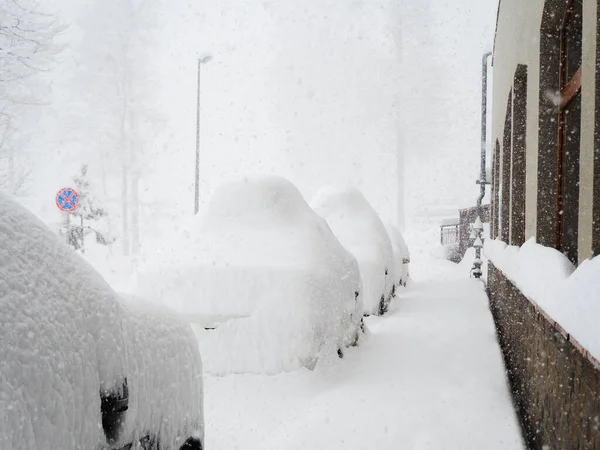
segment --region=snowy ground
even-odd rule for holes
[[[314,372],[305,369],[276,376],[238,375],[205,378],[205,402],[207,445],[216,450],[236,448],[261,449],[351,450],[356,449],[518,449],[523,448],[516,418],[511,404],[500,351],[495,339],[493,322],[481,284],[468,278],[468,269],[440,260],[421,261],[418,254],[413,262],[415,282],[393,303],[389,314],[383,317],[371,317],[366,321],[371,332],[358,348],[348,351],[344,359],[321,362]]]

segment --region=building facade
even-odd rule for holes
[[[539,244],[561,251],[575,266],[600,254],[600,61],[599,24],[600,0],[500,0],[493,56],[492,167],[491,236],[518,247],[533,236]],[[488,292],[515,404],[520,418],[527,447],[533,449],[600,449],[600,362],[532,299],[528,298],[490,260],[488,268]]]
[[[493,89],[492,136],[493,142],[492,235],[512,245],[520,245],[533,236],[538,243],[562,251],[575,265],[600,253],[600,84],[598,67],[600,47],[598,40],[598,0],[500,0],[493,59]]]

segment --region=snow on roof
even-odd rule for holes
[[[311,209],[295,186],[285,179],[272,176],[261,177],[253,176],[221,185],[215,191],[206,209],[183,225],[183,231],[164,247],[158,250],[155,258],[149,262],[148,268],[155,263],[165,267],[188,265],[209,264],[219,267],[225,266],[287,267],[312,269],[315,262],[327,257],[335,243],[324,234],[325,223]],[[341,253],[339,248],[332,251]]]
[[[393,283],[392,277],[384,275],[394,270],[392,244],[384,225],[374,209],[359,190],[353,187],[328,186],[320,189],[311,203],[316,212],[326,219],[329,225],[341,243],[355,256],[359,263],[364,292],[365,311],[369,313],[375,313],[382,295],[386,298],[390,296]]]
[[[225,184],[217,188],[206,209],[187,224],[184,231],[158,252],[156,258],[140,269],[140,293],[177,307],[196,326],[206,372],[217,374],[236,372],[275,373],[311,364],[309,360],[317,358],[322,348],[342,339],[342,335],[357,327],[362,306],[355,298],[355,292],[361,290],[357,261],[337,240],[323,219],[310,208],[295,186],[283,178],[269,177],[249,177]],[[202,325],[217,323],[217,329],[205,334]]]
[[[441,219],[440,222],[440,226],[445,226],[458,225],[460,222],[460,218],[457,216],[453,216],[455,217],[446,217]]]
[[[537,304],[596,358],[600,360],[600,335],[597,330],[600,319],[600,257],[585,261],[576,268],[562,253],[554,249],[541,246],[532,238],[521,247],[509,246],[498,240],[487,240],[484,247],[486,257],[516,285],[524,295]]]

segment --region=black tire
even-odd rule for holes
[[[378,311],[378,315],[383,316],[385,313],[387,309],[384,296],[382,294],[379,304]]]
[[[180,450],[203,450],[203,446],[201,441],[198,439],[190,436],[180,448]]]

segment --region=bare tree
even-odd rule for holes
[[[31,92],[30,78],[38,73],[50,70],[53,65],[53,59],[60,49],[54,42],[55,36],[61,29],[55,17],[44,12],[34,0],[0,0],[0,187],[16,195],[22,193],[32,169],[30,161],[26,164],[23,157],[28,140],[27,132],[20,129],[15,118],[23,107],[36,104],[38,100]]]
[[[43,71],[50,70],[55,55],[60,49],[54,42],[54,38],[61,28],[58,24],[56,17],[43,12],[35,0],[0,0],[0,102],[9,102],[28,103],[32,101],[28,93],[27,86],[24,81],[34,74]]]
[[[14,195],[21,195],[25,190],[27,181],[32,173],[32,167],[31,163],[26,163],[19,152],[26,147],[29,139],[28,134],[19,133],[14,124],[14,119],[11,115],[0,112],[0,188],[5,190]]]

